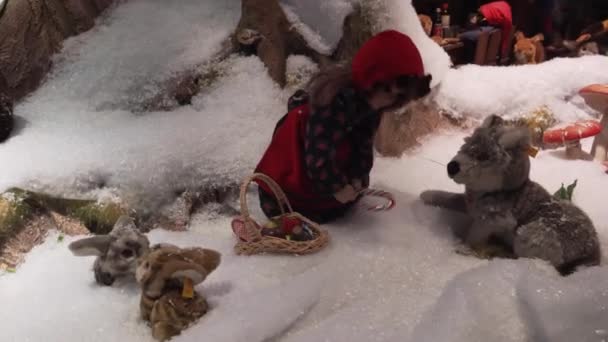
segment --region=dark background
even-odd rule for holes
[[[608,19],[608,0],[507,0],[512,7],[513,21],[514,25],[528,36],[543,32],[543,18],[549,14],[548,8],[553,4],[561,6],[562,21],[553,14],[552,19],[554,26],[564,38],[571,39],[576,38],[582,29],[594,22]],[[448,3],[451,16],[452,25],[464,26],[469,14],[475,12],[479,6],[493,0],[412,0],[418,13],[430,15],[434,21],[435,9],[444,3]]]

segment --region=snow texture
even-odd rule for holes
[[[203,61],[218,49],[220,44],[234,28],[239,17],[240,1],[209,1],[185,0],[177,2],[134,0],[121,4],[88,33],[68,40],[51,75],[43,86],[14,110],[20,126],[14,136],[0,147],[0,162],[3,166],[0,190],[17,185],[59,193],[77,194],[92,193],[99,187],[126,189],[135,197],[146,198],[148,206],[180,189],[231,184],[249,172],[268,141],[273,125],[284,112],[287,93],[279,89],[268,76],[262,63],[256,57],[241,57],[230,60],[224,77],[209,91],[193,99],[193,105],[183,107],[171,112],[159,112],[136,115],[129,110],[129,101],[137,97],[147,98],[158,91],[153,85],[173,72]]]
[[[517,118],[545,105],[553,112],[559,122],[572,122],[578,119],[587,119],[596,112],[585,104],[583,99],[578,95],[578,91],[585,86],[596,83],[608,83],[608,73],[599,70],[608,70],[608,56],[588,56],[580,58],[559,58],[535,65],[496,67],[469,65],[462,66],[456,69],[450,69],[442,81],[435,98],[439,106],[455,117],[465,116],[481,120],[491,114],[496,114],[506,117]]]
[[[503,261],[476,268],[459,275],[449,282],[434,308],[416,329],[412,337],[412,341],[426,342],[437,341],[471,342],[480,341],[554,341],[558,342],[577,341],[602,341],[608,338],[608,320],[606,314],[608,299],[608,279],[604,271],[594,270],[581,271],[566,279],[556,278],[553,271],[532,262],[507,262]]]
[[[288,93],[294,93],[296,90],[304,88],[312,76],[319,71],[319,66],[309,58],[301,55],[290,55],[287,60],[286,71],[287,81],[286,88],[288,89]]]
[[[288,18],[298,29],[311,46],[315,46],[315,42],[320,41],[322,47],[332,50],[336,47],[342,35],[342,24],[346,16],[352,11],[354,0],[334,0],[330,1],[322,0],[281,0],[282,7],[290,9],[287,13]]]
[[[333,48],[328,45],[318,32],[313,31],[310,27],[302,22],[292,6],[285,4],[281,4],[282,9],[293,28],[297,30],[307,42],[309,46],[319,52],[327,55],[331,55]]]
[[[463,136],[461,133],[446,133],[428,141],[415,153],[400,160],[379,159],[373,174],[373,186],[391,191],[397,196],[397,207],[388,212],[367,212],[360,206],[348,217],[326,227],[332,236],[332,243],[318,254],[302,257],[272,256],[237,257],[232,250],[235,239],[229,227],[229,219],[210,210],[197,214],[187,233],[156,230],[149,235],[152,242],[168,242],[183,246],[203,246],[223,253],[222,265],[198,288],[209,300],[213,309],[175,341],[201,341],[260,342],[270,338],[277,341],[559,341],[571,341],[574,335],[581,341],[600,341],[608,326],[607,266],[589,268],[564,279],[544,262],[527,260],[511,261],[504,260],[484,261],[454,253],[458,243],[449,229],[460,222],[460,217],[423,205],[417,198],[418,193],[429,188],[460,189],[447,178],[443,165],[456,153]],[[67,248],[72,237],[59,242],[54,234],[27,256],[26,263],[14,273],[0,276],[0,299],[5,309],[0,311],[0,341],[151,341],[149,328],[139,319],[138,290],[127,279],[108,288],[95,285],[91,269],[93,258],[73,257]],[[608,240],[608,215],[603,207],[608,195],[594,190],[608,186],[608,178],[596,163],[581,161],[563,161],[562,152],[544,152],[533,160],[532,177],[551,190],[579,178],[574,200],[595,220],[605,250]],[[251,206],[259,216],[255,196],[250,196]]]

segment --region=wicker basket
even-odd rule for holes
[[[237,254],[247,255],[266,253],[308,254],[316,252],[326,246],[329,241],[329,235],[327,231],[320,229],[319,225],[298,213],[294,212],[286,196],[277,183],[273,181],[270,177],[260,173],[256,173],[247,178],[241,185],[240,194],[241,217],[233,222],[233,229],[239,240],[234,248]],[[270,189],[277,200],[281,211],[280,218],[291,217],[296,218],[307,224],[313,233],[313,239],[305,241],[297,241],[276,237],[261,234],[261,226],[251,217],[248,209],[246,196],[249,185],[255,180],[264,182]],[[243,222],[241,226],[236,229],[234,222],[237,221]]]

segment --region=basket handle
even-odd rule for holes
[[[285,214],[285,207],[290,213],[294,212],[285,194],[278,184],[274,180],[268,176],[264,174],[260,173],[255,173],[250,176],[242,183],[240,191],[240,199],[241,213],[244,218],[249,218],[250,216],[246,198],[248,186],[255,180],[259,180],[265,183],[270,189],[273,193],[279,205],[280,211],[281,209],[281,214]]]

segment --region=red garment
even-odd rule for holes
[[[480,7],[480,11],[490,25],[501,27],[502,35],[502,53],[503,57],[507,52],[508,54],[510,37],[513,26],[512,21],[512,13],[510,5],[505,1],[496,1],[484,5]]]
[[[316,187],[307,175],[306,171],[303,142],[306,132],[306,126],[310,113],[310,105],[303,105],[292,109],[277,129],[267,150],[256,168],[256,172],[260,172],[267,175],[280,185],[295,210],[305,212],[312,212],[316,210],[338,208],[345,205],[335,200],[332,194],[324,195],[316,191]],[[338,146],[335,159],[338,164],[345,167],[349,159],[351,152],[350,146],[344,141]],[[272,194],[271,190],[264,184],[258,183],[267,194]]]
[[[392,30],[387,30],[376,35],[366,42],[357,53],[353,59],[352,64],[352,70],[353,80],[355,84],[359,89],[366,90],[370,88],[376,83],[389,81],[398,76],[402,76],[411,75],[420,77],[424,75],[424,69],[422,59],[416,46],[409,37],[399,32]]]

